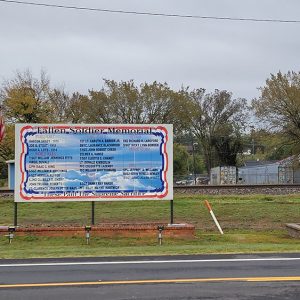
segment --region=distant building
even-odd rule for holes
[[[8,166],[8,187],[10,190],[14,190],[15,182],[15,161],[13,160],[10,160],[6,161],[6,162]]]
[[[285,184],[294,183],[294,173],[295,171],[292,164],[292,159],[289,158],[284,160],[278,161],[251,161],[245,162],[245,167],[238,167],[238,178],[237,182],[240,184]]]
[[[237,168],[233,166],[225,166],[213,168],[211,169],[210,184],[214,185],[235,184],[243,184],[247,185],[258,184],[287,184],[300,183],[300,166],[296,166],[294,163],[294,157],[290,157],[280,161],[259,161],[254,160],[245,162],[244,166]]]
[[[221,166],[213,168],[212,167],[210,174],[210,184],[213,185],[225,185],[236,184],[237,180],[237,168],[234,166]]]

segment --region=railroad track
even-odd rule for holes
[[[266,184],[262,185],[196,185],[182,186],[174,185],[174,193],[185,194],[190,194],[188,193],[195,194],[296,194],[300,193],[300,184]],[[0,195],[13,195],[15,191],[8,189],[0,189]]]
[[[15,192],[13,190],[7,189],[0,189],[0,194],[12,194]]]
[[[228,195],[235,194],[239,195],[256,194],[279,195],[300,194],[300,184],[265,184],[263,185],[216,185],[182,186],[174,186],[174,192],[178,194],[192,194],[213,195]]]
[[[238,185],[185,185],[187,186],[181,185],[174,185],[174,189],[176,190],[187,189],[231,189],[249,189],[268,188],[283,188],[281,189],[288,188],[300,188],[300,184],[264,184],[244,185],[240,185],[236,184]]]

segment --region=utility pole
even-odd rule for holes
[[[252,139],[252,155],[255,155],[255,142],[253,138]]]
[[[194,180],[194,184],[195,186],[197,182],[196,173],[196,167],[195,152],[195,145],[199,145],[196,143],[194,143],[193,135],[191,133],[192,148],[193,164],[193,170]]]

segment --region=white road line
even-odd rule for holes
[[[242,262],[273,261],[296,261],[300,260],[300,257],[293,257],[291,258],[287,257],[285,258],[258,258],[224,259],[210,259],[188,260],[164,260],[142,261],[117,261],[83,262],[70,262],[38,263],[2,264],[0,264],[0,267],[29,267],[50,266],[64,266],[87,265],[111,265],[134,264],[167,264],[190,263],[198,263],[231,262]]]

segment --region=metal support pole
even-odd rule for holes
[[[94,225],[95,225],[95,201],[92,201],[92,205],[91,218],[91,224]]]
[[[158,231],[158,242],[161,247],[163,241],[161,240],[163,240],[163,236],[162,233],[164,229],[164,226],[160,225],[157,227]]]
[[[197,143],[194,143],[193,135],[191,133],[192,149],[193,165],[193,171],[194,181],[194,185],[198,184],[197,183],[196,174],[196,167],[195,154],[195,150],[194,145]]]
[[[170,224],[173,224],[174,222],[174,213],[173,200],[170,200],[170,214],[171,212],[170,217],[171,217],[170,220]]]
[[[90,243],[90,232],[92,228],[92,227],[88,225],[86,226],[85,227],[85,232],[86,240],[86,244],[89,245]]]
[[[14,226],[17,227],[18,225],[17,226],[18,222],[18,203],[16,202],[14,202]]]
[[[193,163],[193,169],[194,181],[194,185],[197,185],[196,170],[195,154],[194,143],[193,143],[192,147]]]

